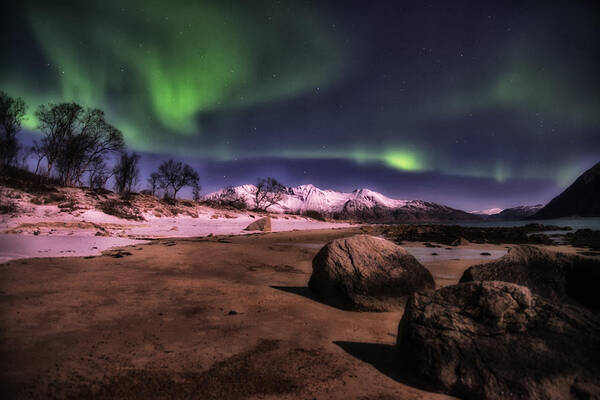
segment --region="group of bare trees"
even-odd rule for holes
[[[190,165],[171,159],[162,163],[156,172],[152,173],[148,179],[152,194],[158,196],[162,193],[163,197],[175,199],[178,193],[183,187],[188,186],[192,187],[193,200],[198,201],[200,197],[199,175]]]
[[[106,121],[104,112],[98,109],[87,108],[75,103],[65,103],[42,105],[34,112],[42,138],[29,148],[22,148],[17,139],[27,108],[23,99],[11,97],[0,90],[0,169],[7,167],[23,167],[18,161],[19,154],[23,153],[25,159],[31,155],[35,157],[35,174],[47,178],[53,177],[66,186],[81,186],[85,184],[94,189],[104,188],[109,178],[113,178],[115,191],[122,194],[134,192],[139,182],[140,174],[139,165],[140,155],[126,152],[125,143],[122,132]],[[161,190],[164,197],[176,198],[178,192],[185,186],[191,186],[194,199],[199,201],[200,195],[199,175],[189,165],[169,160],[162,163],[149,179],[153,194],[158,195]],[[114,157],[118,159],[111,169],[106,162]]]
[[[232,186],[228,186],[212,199],[213,203],[239,209],[252,208],[259,211],[268,211],[269,208],[280,203],[287,191],[285,186],[273,177],[259,178],[255,186],[250,189],[251,200],[249,205],[245,198]]]
[[[38,128],[43,136],[40,143],[36,142],[33,148],[34,153],[37,157],[36,173],[40,172],[40,164],[44,159],[46,168],[44,172],[46,176],[55,175],[64,185],[83,185],[83,177],[87,175],[91,186],[102,186],[103,181],[108,175],[108,169],[104,160],[110,155],[124,150],[125,144],[122,133],[116,128],[107,122],[103,112],[97,109],[85,108],[75,103],[41,105],[35,113],[38,120]]]
[[[20,152],[25,160],[32,153],[35,157],[35,173],[47,178],[51,177],[68,186],[81,186],[85,184],[93,189],[105,188],[108,179],[113,178],[115,191],[122,194],[134,192],[139,182],[140,173],[139,166],[140,156],[135,153],[127,153],[122,132],[106,121],[104,112],[98,109],[87,108],[75,103],[65,103],[41,105],[35,112],[42,138],[30,148],[23,148],[16,139],[27,109],[24,99],[11,97],[0,90],[0,170],[6,167],[17,166]],[[170,159],[160,164],[157,171],[151,174],[148,181],[152,195],[176,199],[178,192],[186,186],[191,187],[194,200],[199,201],[201,188],[198,174],[190,165]],[[281,201],[287,188],[274,178],[270,177],[265,179],[259,179],[252,193],[254,209],[264,211]],[[222,192],[218,199],[219,203],[242,209],[248,206],[244,199],[240,198],[233,188],[229,187]],[[116,156],[118,160],[111,169],[105,161]]]

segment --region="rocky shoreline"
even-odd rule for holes
[[[354,311],[381,311],[392,310],[408,298],[405,311],[399,324],[397,337],[398,357],[412,366],[418,378],[441,392],[467,399],[496,399],[517,398],[540,399],[566,398],[591,399],[600,397],[600,319],[597,289],[600,285],[600,260],[557,252],[528,245],[513,246],[506,255],[496,261],[472,266],[464,272],[459,283],[434,290],[433,279],[429,271],[401,247],[382,238],[366,235],[358,235],[329,242],[314,258],[309,288],[329,304]]]
[[[580,229],[574,231],[571,227],[567,226],[546,225],[537,223],[532,223],[524,226],[510,227],[473,227],[454,225],[431,224],[391,225],[372,225],[363,228],[366,233],[381,235],[399,244],[414,241],[436,243],[448,246],[454,246],[467,243],[490,244],[514,244],[553,245],[569,245],[575,247],[589,249],[591,255],[600,255],[600,238],[600,230]]]

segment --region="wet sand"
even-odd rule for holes
[[[88,397],[105,398],[168,398],[237,399],[255,398],[380,399],[441,399],[450,397],[432,393],[410,373],[410,365],[404,365],[394,349],[397,328],[402,312],[362,313],[343,311],[321,303],[311,295],[306,286],[311,270],[311,261],[319,246],[307,246],[358,233],[361,228],[351,228],[190,239],[163,239],[109,251],[101,256],[16,260],[0,265],[0,378],[6,398]],[[486,261],[486,256],[477,259],[432,261],[424,264],[432,271],[438,287],[455,283],[468,266]],[[469,245],[480,250],[505,250],[505,246]]]

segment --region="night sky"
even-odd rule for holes
[[[35,106],[49,102],[74,101],[106,111],[109,121],[123,131],[129,148],[142,153],[144,174],[168,156],[183,159],[198,169],[205,192],[227,185],[253,182],[259,176],[273,175],[289,185],[308,183],[343,191],[365,186],[397,198],[417,198],[434,201],[469,210],[546,202],[600,158],[600,13],[593,1],[531,2],[390,1],[238,1],[19,1],[4,6],[1,42],[0,88],[13,96],[22,96],[30,106],[25,135],[26,141],[35,137]]]

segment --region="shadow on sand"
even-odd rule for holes
[[[323,304],[326,304],[311,291],[309,287],[305,286],[280,286],[270,285],[271,288],[294,294],[298,295]]]
[[[400,383],[426,391],[436,392],[435,388],[418,378],[414,373],[410,365],[402,361],[402,357],[395,345],[359,342],[339,341],[332,342],[350,355],[358,359],[371,365],[380,372]],[[343,310],[344,309],[324,301],[312,292],[308,286],[278,286],[272,285],[271,288],[298,295],[319,303]]]
[[[345,308],[339,304],[332,303],[325,300],[317,295],[306,286],[278,286],[272,285],[271,288],[294,294],[305,297],[311,300],[319,303],[325,305],[344,311],[350,311],[350,308]]]
[[[410,366],[402,362],[402,358],[400,353],[394,345],[372,343],[341,341],[332,342],[352,356],[371,365],[380,372],[400,383],[423,390],[435,392],[435,388],[418,378],[411,370]]]

